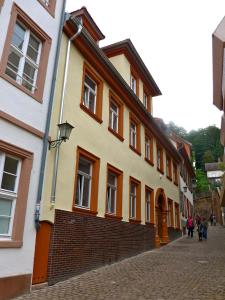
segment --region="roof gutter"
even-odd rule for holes
[[[46,124],[45,128],[45,132],[43,140],[43,144],[41,161],[41,165],[40,169],[38,187],[37,195],[34,218],[36,231],[40,228],[40,221],[39,223],[40,215],[40,208],[42,196],[43,187],[44,175],[46,159],[48,147],[48,141],[50,125],[51,116],[55,89],[56,77],[57,70],[59,58],[60,48],[60,43],[62,35],[62,29],[64,25],[65,19],[65,10],[66,0],[64,0],[62,10],[60,23],[58,35],[56,52],[54,65],[53,70],[53,75],[51,88],[50,92],[50,96],[47,114]]]

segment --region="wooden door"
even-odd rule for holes
[[[34,262],[33,275],[32,284],[38,284],[43,283],[47,281],[48,269],[48,263],[49,247],[52,228],[52,224],[44,221],[40,223],[40,228],[37,233],[36,238],[35,253]]]

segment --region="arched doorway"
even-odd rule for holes
[[[159,246],[163,244],[167,244],[169,242],[168,237],[167,218],[167,209],[166,198],[164,190],[161,188],[159,188],[156,193],[155,203],[156,227],[156,246]]]

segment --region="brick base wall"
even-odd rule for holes
[[[181,237],[182,235],[182,231],[180,229],[176,229],[172,227],[168,227],[168,232],[169,240],[172,241],[176,239]]]
[[[55,219],[51,241],[49,256],[48,277],[48,281],[49,285],[98,267],[115,262],[120,260],[154,248],[154,240],[155,234],[153,226],[148,226],[124,222],[118,220],[101,218],[94,216],[81,214],[81,213],[56,210]]]

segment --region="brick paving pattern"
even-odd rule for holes
[[[217,226],[215,227],[209,227],[208,237],[207,241],[198,242],[196,231],[193,239],[185,237],[173,242],[166,246],[156,250],[150,251],[114,264],[91,271],[57,284],[53,286],[34,291],[29,294],[22,297],[16,298],[16,300],[24,300],[28,299],[37,300],[63,299],[96,300],[126,299],[133,300],[167,300],[225,300],[225,228]]]

